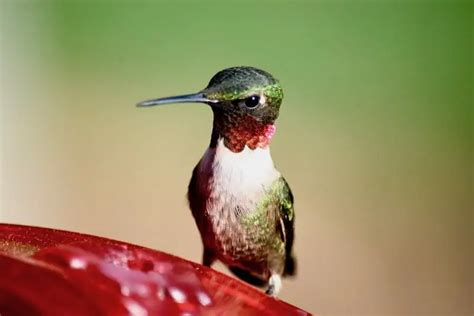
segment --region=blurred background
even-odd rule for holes
[[[124,240],[158,249],[195,261],[201,261],[201,243],[185,197],[190,173],[208,145],[212,121],[212,111],[204,105],[179,105],[137,110],[135,103],[144,99],[199,91],[217,71],[230,66],[250,65],[265,69],[281,80],[286,94],[271,151],[276,164],[291,185],[296,199],[296,251],[299,269],[297,278],[285,281],[281,299],[320,315],[473,314],[472,205],[473,6],[471,2],[442,1],[358,2],[209,2],[67,1],[1,1],[1,194],[0,221],[54,227]]]

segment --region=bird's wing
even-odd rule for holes
[[[285,266],[284,274],[289,275],[294,275],[296,271],[296,266],[295,259],[292,253],[293,242],[294,238],[294,222],[295,218],[294,207],[294,198],[290,188],[288,184],[282,176],[279,180],[279,210],[278,217],[277,228],[280,233],[281,238],[285,245],[285,251],[286,255]]]

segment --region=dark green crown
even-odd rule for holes
[[[267,72],[253,67],[245,66],[241,66],[237,67],[233,67],[222,70],[213,76],[208,85],[203,91],[203,92],[208,98],[223,101],[229,100],[229,101],[241,98],[262,90],[270,96],[281,101],[283,94],[279,81]]]
[[[239,67],[232,67],[223,70],[214,75],[210,81],[206,90],[232,90],[245,91],[257,87],[264,87],[278,83],[278,81],[270,74],[262,70],[252,67],[241,66]]]

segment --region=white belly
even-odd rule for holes
[[[208,196],[205,211],[215,237],[215,247],[226,256],[235,257],[237,249],[247,248],[249,236],[240,222],[242,215],[257,211],[257,207],[265,193],[269,191],[274,181],[280,177],[280,173],[274,167],[269,148],[259,148],[252,150],[246,147],[240,153],[235,153],[224,146],[221,138],[215,148],[209,148],[204,155],[199,167],[200,180],[208,186]]]

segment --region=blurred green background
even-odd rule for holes
[[[310,311],[322,314],[383,315],[394,314],[472,314],[472,243],[473,237],[472,204],[473,6],[471,2],[442,1],[358,2],[199,2],[77,1],[1,1],[1,221],[64,228],[130,241],[199,261],[202,246],[185,198],[190,173],[208,145],[212,120],[211,110],[201,105],[182,105],[137,110],[133,104],[144,99],[193,92],[203,88],[214,73],[229,66],[250,65],[267,70],[281,80],[286,94],[272,147],[274,161],[291,185],[296,199],[296,251],[299,267],[299,277],[285,282],[281,298]]]

